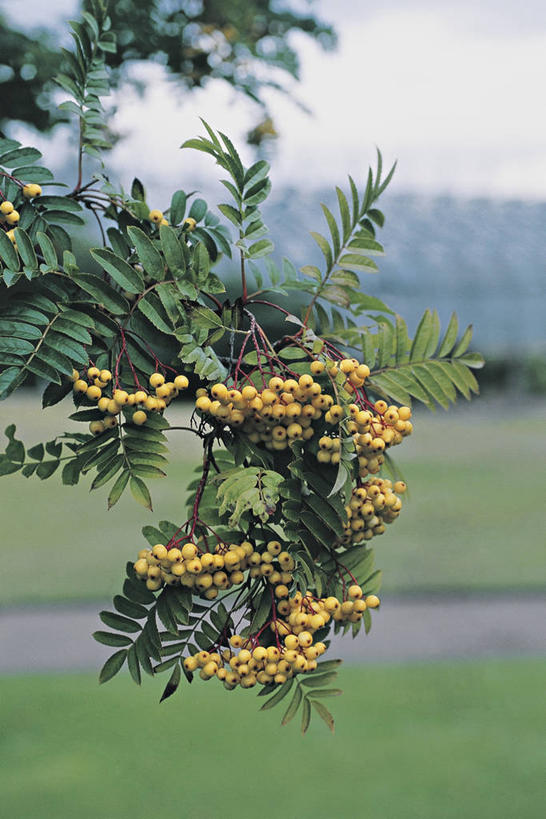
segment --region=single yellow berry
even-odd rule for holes
[[[41,186],[37,184],[33,183],[29,183],[23,186],[23,196],[26,198],[32,198],[41,195],[42,191]]]
[[[195,657],[191,656],[186,658],[185,657],[183,664],[186,671],[191,672],[196,670],[198,666],[198,662]]]
[[[380,604],[380,600],[377,596],[372,594],[373,595],[367,595],[365,599],[365,602],[368,608],[377,608]]]
[[[198,549],[193,543],[189,542],[184,544],[181,551],[182,553],[182,557],[186,560],[191,560],[196,557]]]
[[[184,219],[183,224],[186,228],[186,229],[190,231],[194,231],[196,227],[197,223],[195,219],[192,217],[188,217]]]
[[[102,392],[100,388],[93,385],[87,388],[87,396],[90,400],[97,401],[101,398]]]
[[[7,223],[11,225],[15,225],[19,222],[20,218],[20,215],[18,211],[14,210],[11,211],[11,212],[7,214],[5,218]]]
[[[144,424],[147,420],[147,416],[145,412],[141,410],[137,410],[132,417],[132,423],[139,426]]]
[[[113,394],[113,399],[118,405],[122,406],[127,404],[129,398],[128,393],[124,390],[116,389]]]
[[[14,207],[11,201],[7,200],[4,200],[0,205],[0,213],[5,216],[6,216],[12,212],[13,212],[14,208]]]
[[[88,389],[88,385],[87,382],[82,379],[77,379],[74,383],[73,390],[77,393],[86,393]]]
[[[89,424],[89,431],[94,435],[99,435],[104,431],[105,427],[103,422],[99,420],[93,421]]]
[[[155,544],[152,549],[152,554],[155,558],[159,560],[164,560],[166,557],[167,559],[168,551],[164,544]]]
[[[150,386],[155,389],[165,383],[165,377],[161,373],[155,372],[150,376],[149,381]]]
[[[174,380],[174,387],[178,390],[183,390],[187,388],[189,384],[188,378],[184,375],[177,375]]]
[[[148,573],[148,564],[146,558],[139,558],[134,564],[134,568],[137,575],[141,577],[146,577]]]
[[[148,215],[149,220],[156,224],[159,224],[164,217],[162,211],[161,211],[157,209],[151,209]]]

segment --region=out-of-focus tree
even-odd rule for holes
[[[115,0],[109,10],[118,45],[117,53],[108,54],[108,62],[115,71],[115,81],[119,84],[127,79],[127,69],[133,62],[150,61],[159,63],[187,89],[202,87],[213,78],[223,80],[265,109],[263,121],[268,122],[268,113],[263,91],[270,87],[286,93],[288,77],[298,79],[300,67],[298,54],[292,35],[300,32],[311,37],[325,48],[333,48],[336,40],[334,30],[311,13],[304,14],[290,8],[290,0],[284,5],[274,0]],[[55,86],[48,82],[59,68],[64,55],[58,46],[56,32],[44,30],[29,32],[16,29],[0,16],[0,90],[2,97],[0,123],[17,120],[26,122],[42,130],[52,126],[59,118],[50,98]],[[259,144],[263,138],[271,135],[271,128],[260,128],[259,124],[252,133],[252,143]],[[83,0],[84,10],[89,6],[88,0]]]

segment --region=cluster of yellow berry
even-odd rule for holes
[[[248,557],[249,575],[252,580],[261,577],[266,578],[273,588],[275,597],[279,600],[278,611],[283,614],[288,613],[286,598],[289,594],[289,587],[293,579],[292,571],[295,567],[295,561],[288,551],[283,551],[280,541],[272,540],[267,543],[264,552],[255,551]]]
[[[196,408],[204,415],[220,420],[230,427],[239,428],[253,443],[263,443],[267,449],[278,450],[286,449],[289,443],[296,440],[309,440],[314,434],[313,423],[324,417],[327,422],[334,425],[339,423],[345,415],[343,407],[334,403],[332,396],[323,393],[321,384],[315,381],[311,374],[303,374],[297,379],[286,379],[276,376],[269,379],[268,386],[260,391],[252,385],[243,386],[241,390],[234,388],[230,389],[222,383],[214,384],[210,391],[203,389],[197,391]]]
[[[399,516],[403,501],[397,496],[406,492],[406,484],[402,481],[398,481],[393,484],[389,479],[376,478],[352,490],[352,496],[346,507],[348,520],[344,527],[344,531],[340,541],[344,545],[356,544],[381,534],[385,531],[385,524],[391,523]]]
[[[219,652],[200,651],[184,659],[184,668],[189,672],[199,671],[200,679],[207,680],[217,677],[227,690],[233,690],[238,684],[243,688],[250,688],[255,685],[282,684],[295,675],[313,671],[317,668],[317,659],[327,650],[323,641],[314,642],[314,634],[324,627],[330,620],[356,622],[361,619],[366,608],[376,608],[380,602],[377,596],[369,595],[364,599],[363,590],[357,583],[348,588],[348,599],[342,602],[337,597],[315,598],[309,591],[304,594],[298,591],[290,600],[285,601],[289,615],[286,621],[274,617],[269,626],[276,638],[276,645],[259,645],[259,636],[246,638],[236,634],[230,638],[230,648]]]
[[[360,477],[364,478],[368,474],[376,474],[384,461],[383,452],[390,447],[400,444],[404,438],[410,435],[414,429],[410,420],[411,416],[411,409],[406,406],[388,406],[385,401],[379,400],[374,403],[375,414],[370,410],[355,412],[355,421],[358,426],[354,433],[354,441],[358,459]]]
[[[248,558],[252,556],[254,548],[250,542],[244,541],[240,544],[218,544],[214,553],[207,551],[201,551],[198,544],[188,541],[179,548],[175,546],[169,549],[161,544],[157,544],[151,549],[141,549],[134,567],[137,577],[145,582],[148,589],[156,592],[164,585],[182,585],[192,589],[210,601],[217,597],[219,590],[226,590],[235,585],[239,585],[244,581]]]
[[[116,426],[117,422],[116,417],[123,409],[126,413],[128,407],[132,407],[133,411],[130,419],[133,424],[140,426],[146,423],[149,412],[161,412],[180,392],[188,387],[189,382],[186,376],[178,375],[171,381],[167,382],[164,376],[157,371],[149,377],[149,384],[156,394],[152,395],[142,388],[130,393],[122,389],[111,389],[112,377],[111,370],[90,366],[82,375],[75,369],[72,374],[73,390],[75,394],[83,395],[92,402],[97,404],[99,410],[105,414],[105,419],[91,422],[89,427],[91,432],[96,435],[100,434],[106,429]],[[109,389],[111,394],[104,394]]]
[[[148,219],[153,223],[159,225],[168,225],[169,223],[165,217],[162,211],[158,209],[151,209],[148,215]],[[197,223],[195,219],[191,217],[186,217],[183,221],[183,226],[189,231],[195,230]]]
[[[204,416],[216,419],[233,428],[239,428],[253,443],[261,443],[269,450],[285,450],[291,441],[312,439],[320,419],[332,428],[332,434],[323,434],[318,442],[317,460],[321,463],[338,464],[341,458],[340,424],[346,437],[352,435],[359,461],[360,477],[378,472],[384,460],[383,451],[389,447],[400,443],[412,431],[411,410],[407,407],[388,406],[384,400],[377,401],[369,410],[356,403],[349,403],[352,393],[364,384],[370,368],[354,359],[345,359],[327,369],[322,361],[313,361],[310,365],[310,372],[295,378],[284,379],[274,375],[262,391],[249,384],[240,389],[227,387],[224,383],[215,383],[210,390],[203,389],[197,390],[196,409]],[[340,371],[348,377],[340,386],[336,380]],[[323,374],[327,377],[324,385],[314,378]],[[329,387],[335,392],[335,397],[324,391]]]
[[[14,227],[5,233],[13,244],[16,244],[15,236],[13,228],[17,225],[20,219],[20,214],[15,208],[12,202],[8,200],[4,200],[0,205],[0,222]],[[23,186],[22,191],[24,197],[29,199],[41,195],[42,189],[38,184],[30,183]]]
[[[358,457],[359,475],[362,479],[368,474],[375,474],[379,471],[384,460],[383,452],[390,447],[401,443],[404,437],[411,434],[413,428],[410,421],[411,409],[405,406],[397,407],[393,405],[389,406],[382,400],[377,400],[373,406],[374,412],[370,409],[365,409],[353,403],[347,407],[349,418],[345,426],[345,432],[352,437]],[[341,456],[341,438],[325,435],[320,438],[317,459],[320,463],[338,464]]]

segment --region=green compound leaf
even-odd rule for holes
[[[328,727],[334,734],[335,727],[333,715],[329,711],[321,702],[311,698],[311,704]]]
[[[139,228],[134,227],[128,227],[128,234],[134,245],[138,256],[146,272],[156,280],[163,280],[165,271],[164,264],[161,255],[147,235]]]
[[[96,259],[102,267],[121,288],[130,293],[135,294],[141,293],[144,288],[144,281],[142,276],[136,269],[120,258],[113,252],[105,248],[95,248],[90,250],[91,255]]]
[[[306,696],[303,700],[302,712],[301,729],[301,733],[305,734],[308,729],[310,723],[311,715],[311,707],[309,699]]]
[[[291,689],[294,682],[294,678],[290,678],[284,683],[280,686],[276,693],[261,706],[260,710],[264,711],[274,707],[284,699]]]
[[[105,645],[113,647],[126,646],[132,645],[132,640],[127,636],[104,631],[95,631],[92,636],[98,642]]]
[[[103,683],[108,681],[114,677],[122,668],[127,658],[127,650],[123,649],[114,654],[106,661],[99,674],[99,683]]]
[[[146,508],[152,511],[152,503],[149,491],[144,482],[141,478],[134,476],[130,477],[130,490],[136,501]]]
[[[296,714],[299,708],[303,698],[303,692],[301,686],[298,684],[296,688],[292,699],[281,721],[281,725],[285,725],[289,723],[293,718]]]

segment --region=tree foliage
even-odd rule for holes
[[[0,473],[47,479],[59,470],[63,484],[73,485],[90,474],[92,490],[105,488],[110,509],[128,488],[137,502],[151,511],[150,478],[165,478],[170,437],[180,429],[169,425],[167,405],[189,386],[187,374],[199,380],[194,412],[184,433],[199,436],[204,450],[182,522],[163,521],[143,528],[145,547],[127,565],[123,591],[100,616],[107,629],[96,632],[95,639],[116,649],[100,672],[101,683],[113,678],[125,664],[137,684],[143,674],[171,673],[162,698],[172,695],[183,680],[219,678],[227,688],[262,686],[263,711],[284,702],[283,725],[299,713],[304,733],[315,713],[333,730],[333,719],[323,700],[341,693],[332,686],[339,661],[317,659],[327,650],[332,634],[369,632],[382,578],[369,543],[399,517],[405,489],[390,450],[411,433],[411,401],[446,407],[460,394],[468,398],[479,389],[471,369],[482,366],[481,355],[469,351],[471,327],[460,334],[455,314],[442,333],[437,312],[426,309],[412,338],[403,319],[362,288],[362,277],[377,273],[376,258],[384,252],[377,235],[385,220],[377,204],[395,169],[384,172],[381,153],[361,186],[350,176],[345,190],[337,188],[338,213],[322,206],[326,230],[311,234],[325,258],[321,267],[305,265],[299,272],[287,258],[278,263],[260,209],[270,191],[269,166],[263,159],[246,168],[230,138],[203,121],[204,133],[181,146],[209,154],[219,167],[227,199],[212,209],[193,193],[176,190],[162,211],[147,202],[144,186],[136,177],[129,191],[113,187],[101,168],[86,182],[83,158],[94,162],[108,144],[101,99],[110,90],[106,56],[115,53],[115,40],[104,3],[96,0],[93,13],[72,24],[74,47],[56,81],[71,98],[62,103],[79,127],[79,175],[73,190],[59,193],[37,150],[9,140],[0,140],[1,220],[0,398],[8,398],[32,375],[42,382],[44,408],[72,397],[75,407],[68,417],[87,426],[83,432],[61,432],[50,441],[26,447],[10,423]],[[72,252],[72,235],[83,226],[83,208],[95,213],[104,243],[88,251],[103,273],[89,273]],[[218,262],[233,255],[239,259],[241,279],[237,298],[227,298]],[[269,338],[255,315],[264,309],[283,318],[281,332]],[[268,299],[295,293],[304,301],[300,314],[294,315]]]
[[[237,0],[178,0],[169,4],[157,0],[120,0],[110,5],[109,14],[112,33],[117,37],[117,49],[108,51],[107,62],[114,71],[112,79],[116,85],[127,80],[127,67],[134,62],[159,61],[183,88],[192,89],[204,86],[210,80],[221,79],[265,109],[264,89],[271,88],[286,92],[285,76],[299,78],[299,62],[297,50],[291,43],[291,35],[297,32],[310,36],[326,48],[334,47],[335,37],[332,28],[311,14],[298,13],[269,0],[252,0],[242,3]],[[5,78],[2,83],[3,106],[0,115],[0,127],[13,120],[23,120],[42,130],[67,115],[55,108],[52,97],[54,86],[48,81],[60,68],[63,57],[57,46],[58,34],[48,30],[30,33],[19,30],[0,17],[0,62],[5,68]],[[255,144],[276,133],[270,119],[266,114],[249,135],[249,140]],[[98,5],[94,0],[83,0],[84,12],[97,16]]]

